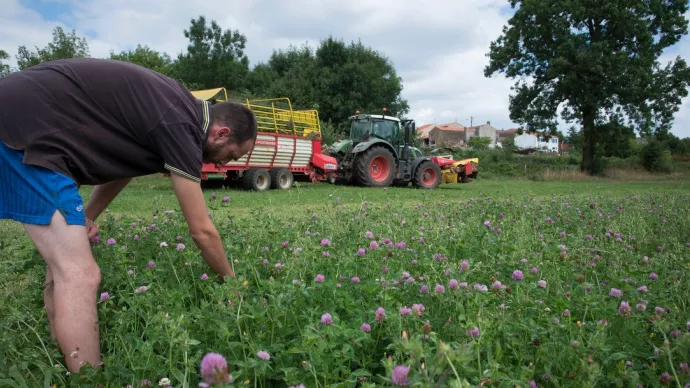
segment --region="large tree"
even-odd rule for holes
[[[61,27],[56,27],[53,31],[53,41],[43,48],[36,47],[36,51],[30,51],[23,45],[18,48],[17,62],[20,70],[45,62],[60,59],[83,57],[89,57],[89,49],[86,39],[78,36],[74,30],[67,34]]]
[[[391,62],[386,56],[359,42],[347,45],[341,40],[337,40],[330,37],[322,42],[316,52],[317,67],[320,71],[316,86],[321,92],[321,110],[324,116],[336,120],[343,120],[358,110],[370,113],[382,113],[382,108],[387,108],[389,113],[401,117],[408,113],[409,109],[407,101],[401,98],[402,86],[402,79],[398,76],[395,68]]]
[[[231,90],[242,88],[249,69],[249,61],[244,52],[246,41],[246,37],[236,30],[223,30],[214,20],[208,25],[205,17],[201,16],[197,19],[192,19],[189,30],[184,30],[184,36],[190,40],[186,52],[179,55],[172,71],[173,76],[190,85],[197,85],[203,88],[225,87]]]
[[[256,65],[248,78],[248,86],[254,93],[269,97],[289,97],[295,106],[306,108],[318,108],[320,117],[323,121],[341,124],[357,110],[373,113],[382,113],[381,109],[385,107],[389,113],[401,117],[409,112],[408,102],[401,97],[402,82],[389,58],[359,42],[348,44],[330,37],[321,42],[315,51],[307,46],[297,47],[292,46],[285,50],[275,51],[267,63]]]
[[[644,135],[668,131],[682,98],[686,96],[690,75],[685,61],[680,58],[662,68],[658,60],[664,49],[677,43],[687,32],[687,21],[684,16],[688,9],[687,0],[510,0],[511,6],[516,10],[500,37],[490,45],[490,62],[485,69],[485,76],[489,77],[498,72],[503,72],[508,78],[518,78],[510,98],[510,117],[530,130],[543,131],[556,131],[559,107],[563,109],[561,117],[567,122],[579,122],[582,128],[583,146],[582,170],[592,172],[596,169],[594,155],[597,138],[597,128],[610,121],[628,125]]]

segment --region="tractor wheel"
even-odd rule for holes
[[[360,184],[371,187],[386,187],[390,185],[395,175],[396,164],[393,156],[390,151],[382,147],[372,147],[361,155],[357,160],[356,169],[355,173]]]
[[[277,168],[270,171],[271,184],[271,188],[275,189],[279,189],[286,190],[291,188],[294,180],[292,173],[289,169],[285,168]]]
[[[423,161],[417,168],[414,174],[413,181],[414,186],[417,187],[427,189],[434,189],[439,186],[442,177],[442,173],[440,167],[436,164],[431,161]]]
[[[269,173],[265,169],[257,168],[252,168],[244,172],[243,177],[243,183],[245,188],[249,190],[260,191],[264,191],[269,189],[271,185],[271,177]]]

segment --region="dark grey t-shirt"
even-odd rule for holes
[[[199,183],[201,175],[203,145],[210,120],[210,107],[208,103],[197,99],[177,81],[143,67],[125,62],[101,59],[65,59],[40,64],[0,79],[0,139],[11,148],[24,151],[24,163],[44,167],[69,176],[79,184],[96,185],[119,179],[164,172],[178,173]]]

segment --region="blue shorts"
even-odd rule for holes
[[[80,195],[78,186],[72,179],[64,175],[39,166],[23,164],[23,151],[10,149],[0,140],[0,219],[9,219],[28,224],[49,225],[56,210],[60,211],[69,225],[85,225],[85,218],[83,200]]]

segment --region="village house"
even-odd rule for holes
[[[511,129],[501,130],[497,130],[496,133],[496,144],[501,144],[507,139],[514,139],[517,134],[517,132],[518,128],[509,128]]]
[[[556,136],[552,136],[544,134],[524,133],[513,138],[518,149],[543,149],[550,152],[559,152],[559,138]]]
[[[488,122],[481,125],[468,127],[456,122],[445,124],[429,124],[421,126],[417,128],[418,136],[422,139],[424,146],[429,147],[440,148],[444,147],[451,148],[457,148],[466,147],[470,139],[477,136],[484,137],[489,137],[491,140],[491,147],[495,146],[495,141],[497,134],[497,130]]]

